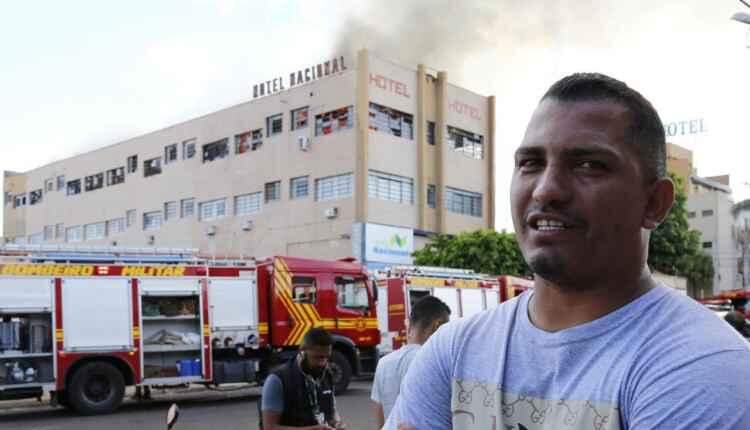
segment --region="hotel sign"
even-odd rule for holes
[[[347,67],[344,61],[344,57],[340,56],[328,61],[289,73],[287,80],[282,76],[263,82],[253,85],[253,98],[261,97],[279,92],[306,83],[347,70]]]
[[[704,121],[702,117],[697,119],[686,120],[680,121],[676,121],[663,124],[666,136],[670,137],[699,134],[707,132],[704,126]]]

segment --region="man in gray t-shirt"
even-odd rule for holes
[[[407,344],[395,351],[383,357],[378,363],[372,388],[371,398],[374,403],[374,408],[378,427],[382,427],[392,408],[400,391],[400,386],[412,360],[419,348],[440,326],[448,321],[451,313],[450,308],[438,298],[433,296],[426,296],[415,303],[412,307],[409,320],[409,327],[407,333]]]

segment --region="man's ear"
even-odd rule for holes
[[[657,180],[649,186],[649,194],[643,218],[642,227],[648,230],[653,230],[659,226],[667,216],[674,202],[675,192],[675,186],[670,178],[662,178]]]

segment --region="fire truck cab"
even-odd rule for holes
[[[427,295],[434,295],[447,304],[451,310],[451,320],[470,316],[496,306],[500,303],[510,299],[533,286],[533,281],[526,279],[510,276],[495,277],[481,274],[469,270],[422,266],[395,266],[371,273],[377,290],[378,319],[381,332],[381,342],[378,349],[379,356],[400,348],[406,341],[407,320],[411,310],[412,303]]]
[[[336,342],[331,360],[337,391],[345,390],[352,375],[374,367],[379,336],[373,292],[363,267],[351,261],[325,261],[277,256],[263,260],[207,260],[183,250],[131,250],[123,249],[65,252],[59,247],[38,247],[35,251],[7,245],[0,253],[0,400],[40,396],[49,391],[54,402],[69,406],[83,415],[113,412],[123,400],[125,387],[177,386],[188,384],[259,383],[273,367],[294,356],[305,332],[314,326],[330,329]]]

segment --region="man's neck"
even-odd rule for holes
[[[562,287],[540,278],[535,279],[535,286],[533,295],[529,303],[529,318],[536,327],[549,332],[556,332],[592,321],[602,317],[633,301],[654,287],[655,283],[647,267],[644,267],[639,276],[632,279],[614,279],[610,282],[597,286],[576,289],[568,286]]]

